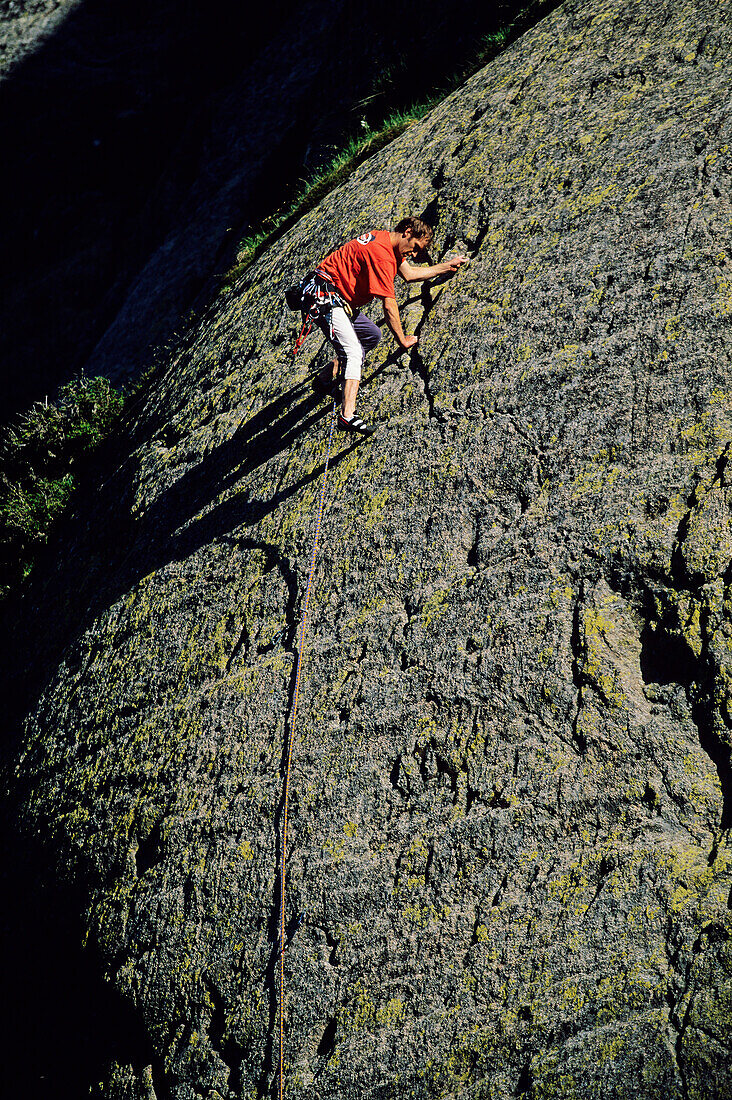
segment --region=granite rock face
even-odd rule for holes
[[[45,622],[46,685],[28,720],[12,783],[23,821],[87,895],[87,941],[149,1035],[153,1063],[112,1066],[100,1095],[188,1099],[268,1096],[277,1086],[276,963],[283,758],[297,642],[331,415],[309,385],[326,356],[312,335],[292,367],[288,357],[298,325],[281,303],[284,288],[344,238],[422,211],[436,223],[435,259],[462,250],[471,262],[443,285],[403,287],[402,314],[420,344],[404,355],[386,338],[371,357],[358,407],[380,426],[372,442],[333,441],[293,754],[287,864],[287,921],[303,920],[286,953],[286,1094],[294,1098],[684,1098],[731,1098],[730,1027],[732,1020],[732,679],[730,46],[729,5],[698,0],[567,3],[372,160],[279,241],[208,314],[136,412],[127,455],[68,529],[63,560],[34,593]]]

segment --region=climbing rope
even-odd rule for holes
[[[284,1100],[284,956],[285,952],[286,864],[289,787],[292,750],[295,732],[304,650],[305,633],[325,498],[327,478],[335,422],[336,402],[334,401],[318,508],[314,541],[302,617],[296,666],[295,687],[287,747],[285,771],[281,863],[279,962],[280,977],[279,984],[279,1100]]]

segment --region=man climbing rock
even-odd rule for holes
[[[328,255],[302,283],[303,314],[309,314],[331,343],[336,353],[332,375],[321,381],[320,388],[337,396],[343,379],[343,397],[338,419],[339,429],[365,435],[372,434],[375,429],[355,415],[355,406],[365,354],[381,340],[380,328],[362,313],[361,309],[375,297],[382,299],[386,321],[399,346],[407,350],[417,345],[418,337],[404,334],[395,297],[394,278],[398,273],[407,283],[455,273],[465,260],[463,255],[428,267],[415,267],[407,261],[409,257],[419,258],[427,251],[433,235],[432,227],[417,217],[405,217],[391,230],[378,230],[366,232]]]

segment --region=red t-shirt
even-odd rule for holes
[[[388,231],[378,230],[364,233],[330,254],[319,264],[317,270],[325,275],[335,286],[352,307],[359,308],[369,302],[374,297],[395,297],[394,281],[397,271],[397,262]]]

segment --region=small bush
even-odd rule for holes
[[[83,461],[110,432],[124,404],[124,395],[103,378],[82,378],[72,380],[61,387],[54,401],[37,402],[6,429],[0,448],[0,595],[5,595],[29,573],[39,547],[45,543],[54,520],[66,506],[77,483],[78,470]]]

